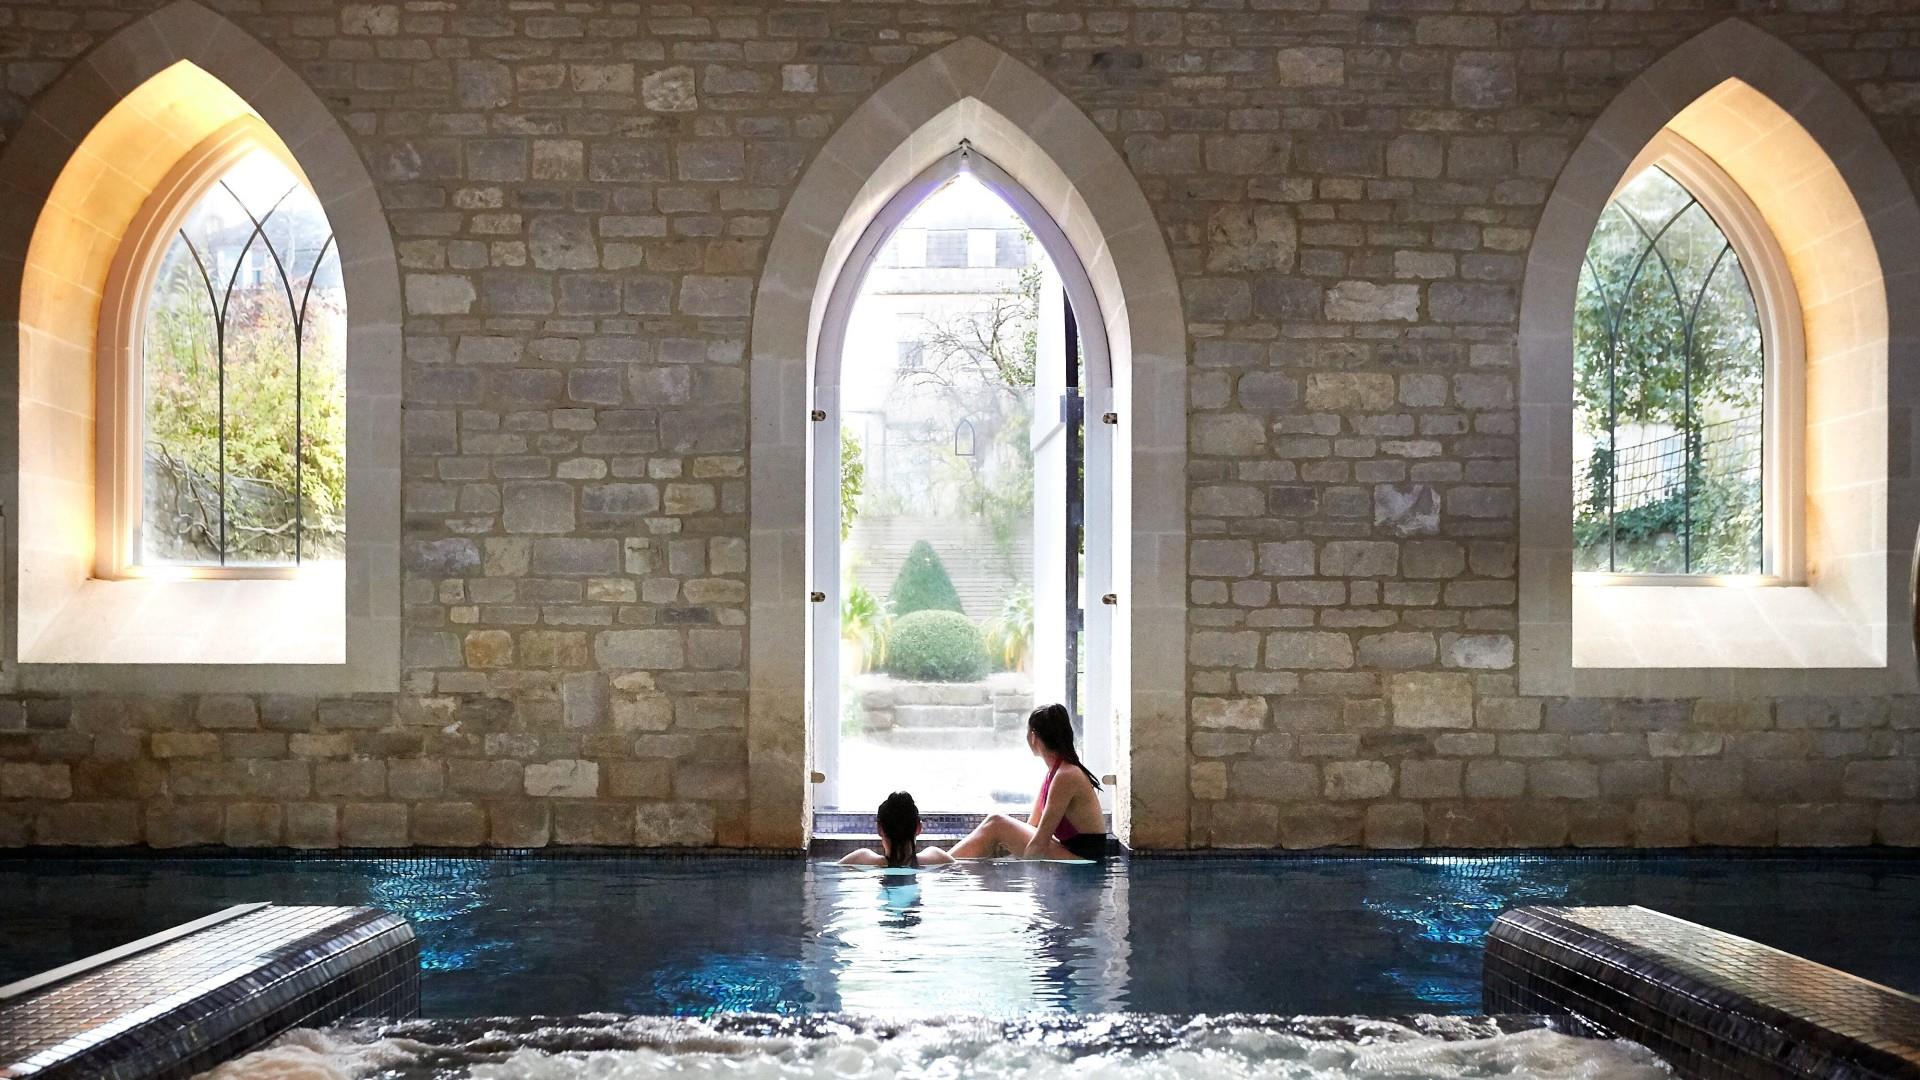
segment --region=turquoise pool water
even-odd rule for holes
[[[1642,904],[1810,957],[1911,992],[1920,992],[1920,859],[1813,854],[1775,857],[1232,859],[1142,858],[1109,866],[985,863],[897,876],[788,859],[733,857],[670,859],[0,859],[0,983],[56,965],[236,902],[371,904],[413,920],[424,946],[423,1012],[430,1017],[612,1012],[700,1016],[723,1012],[1023,1015],[1034,1011],[1349,1015],[1468,1014],[1479,1011],[1481,938],[1500,910],[1523,903]]]

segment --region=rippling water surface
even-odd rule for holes
[[[423,1013],[431,1018],[606,1012],[703,1016],[724,1013],[1016,1016],[1038,1011],[1412,1015],[1479,1011],[1481,939],[1498,911],[1522,903],[1642,904],[1795,952],[1914,993],[1920,986],[1920,860],[1813,855],[1763,859],[1692,857],[1611,860],[1531,857],[1273,860],[1135,858],[1130,865],[975,864],[905,875],[758,858],[314,860],[109,859],[0,861],[0,984],[236,902],[371,904],[412,919],[423,944]]]
[[[1575,1038],[1540,1028],[1456,1018],[1274,1020],[1267,1018],[1183,1022],[1131,1016],[1095,1018],[1063,1025],[1004,1025],[972,1019],[927,1021],[896,1029],[857,1020],[807,1032],[771,1028],[748,1032],[695,1022],[613,1017],[499,1027],[434,1023],[322,1032],[295,1032],[275,1046],[222,1066],[209,1080],[555,1080],[584,1077],[606,1080],[670,1077],[702,1080],[825,1080],[829,1077],[1066,1080],[1253,1080],[1439,1080],[1510,1077],[1534,1080],[1654,1080],[1672,1075],[1654,1055],[1635,1044]]]

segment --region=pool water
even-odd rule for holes
[[[726,1013],[1015,1016],[1034,1012],[1328,1015],[1474,1014],[1480,1010],[1481,940],[1497,913],[1516,904],[1640,904],[1784,949],[1910,992],[1920,992],[1920,859],[1824,854],[1761,857],[1140,858],[1112,865],[982,863],[900,875],[773,858],[219,859],[0,859],[0,984],[238,902],[368,904],[411,919],[423,944],[422,1011],[429,1018],[612,1012],[698,1016]]]
[[[643,1018],[584,1018],[563,1023],[470,1025],[432,1022],[293,1033],[272,1047],[230,1063],[211,1073],[208,1080],[317,1080],[322,1077],[391,1080],[540,1080],[590,1077],[596,1080],[634,1080],[666,1076],[704,1080],[834,1080],[851,1077],[956,1080],[1175,1080],[1445,1080],[1504,1077],[1538,1080],[1659,1080],[1672,1074],[1654,1054],[1633,1043],[1585,1039],[1515,1022],[1438,1017],[1391,1021],[1358,1018],[1287,1019],[1238,1017],[1223,1021],[1128,1016],[1075,1018],[1070,1023],[1004,1024],[974,1019],[931,1020],[895,1028],[860,1021],[825,1024],[817,1031],[753,1023],[730,1025]]]

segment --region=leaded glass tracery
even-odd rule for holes
[[[1575,313],[1574,486],[1574,569],[1578,571],[1642,574],[1757,575],[1767,572],[1763,497],[1765,360],[1760,314],[1738,253],[1706,207],[1670,173],[1650,166],[1619,190],[1599,218],[1579,276]]]
[[[279,566],[343,557],[345,530],[345,295],[331,229],[315,195],[277,156],[257,147],[244,153],[204,187],[172,236],[147,292],[140,351],[142,487],[136,557],[145,565]]]

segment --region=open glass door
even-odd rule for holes
[[[814,575],[822,585],[814,626],[814,743],[819,809],[870,812],[891,790],[910,789],[924,813],[1027,809],[1039,777],[1025,741],[1025,719],[1036,703],[1064,701],[1077,718],[1092,704],[1084,670],[1090,649],[1084,598],[1089,566],[1084,491],[1090,471],[1082,387],[1087,381],[1077,309],[1049,252],[1065,244],[1050,220],[1053,244],[1035,237],[1032,208],[1010,204],[1007,189],[973,174],[963,149],[955,164],[884,212],[854,253],[857,290],[844,298],[844,326],[830,315],[820,349],[837,349],[836,378],[816,383]],[[1105,732],[1085,731],[1082,754],[1096,770],[1106,768]]]

